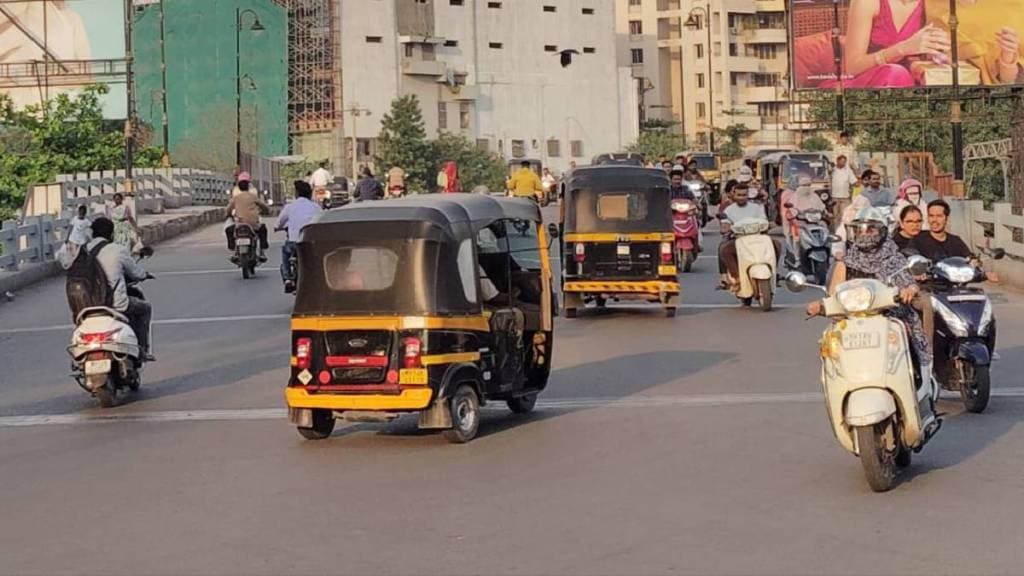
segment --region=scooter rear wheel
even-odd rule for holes
[[[109,408],[116,405],[117,399],[116,388],[112,377],[108,377],[104,385],[94,390],[94,394],[102,408]]]
[[[772,310],[773,300],[773,293],[771,284],[771,280],[764,279],[766,280],[757,280],[757,285],[759,297],[761,311],[768,312]]]
[[[895,485],[897,466],[896,461],[899,450],[898,446],[891,450],[886,449],[884,436],[888,433],[895,434],[893,418],[889,418],[885,421],[874,425],[856,427],[855,431],[861,464],[867,481],[872,490],[876,492],[884,492],[889,490]],[[899,440],[896,436],[894,440],[898,444]]]

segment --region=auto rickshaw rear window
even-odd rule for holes
[[[597,201],[597,214],[600,219],[605,221],[614,220],[637,221],[646,219],[648,204],[646,195],[635,193],[603,193],[599,194]]]
[[[323,260],[325,280],[331,289],[338,292],[357,291],[380,291],[389,289],[395,280],[399,256],[392,250],[384,247],[363,246],[359,247],[340,247],[327,254]]]

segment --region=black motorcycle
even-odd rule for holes
[[[992,305],[984,290],[968,285],[986,281],[985,272],[965,258],[955,257],[945,259],[933,265],[930,275],[931,302],[935,313],[934,372],[943,389],[960,393],[966,409],[973,413],[982,413],[987,406],[990,396],[990,366],[995,346],[996,326]],[[998,248],[988,254],[995,259],[1002,259],[1006,252]]]
[[[235,253],[232,260],[242,271],[243,279],[250,279],[255,275],[256,269],[260,262],[259,243],[259,239],[256,231],[252,226],[240,222],[235,225],[234,231],[235,241]]]

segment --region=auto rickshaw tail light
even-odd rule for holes
[[[585,244],[577,242],[574,247],[574,257],[576,262],[581,263],[584,261],[585,255]]]
[[[310,365],[312,348],[312,342],[310,338],[299,338],[296,342],[296,367],[300,369],[308,369]]]
[[[402,339],[403,351],[403,368],[418,368],[422,367],[421,360],[422,343],[419,337],[411,336]]]
[[[672,243],[670,242],[662,242],[660,246],[660,255],[662,263],[671,263],[673,258]]]

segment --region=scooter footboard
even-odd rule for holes
[[[851,392],[848,396],[845,404],[844,415],[845,422],[850,426],[868,426],[882,422],[897,412],[896,402],[891,392],[882,388],[861,388]]]
[[[773,272],[770,266],[766,264],[760,263],[759,264],[755,264],[749,267],[748,272],[750,278],[757,280],[773,280]]]

